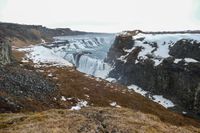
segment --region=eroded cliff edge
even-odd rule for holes
[[[200,41],[199,43],[200,36],[199,32],[175,32],[153,33],[149,32],[147,33],[140,31],[133,31],[121,34],[117,36],[114,43],[110,49],[106,61],[113,65],[114,69],[110,72],[109,76],[116,79],[121,83],[127,85],[134,84],[151,93],[163,95],[165,97],[170,99],[181,108],[186,111],[191,113],[200,114],[200,48]]]

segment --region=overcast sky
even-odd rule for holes
[[[150,31],[151,30],[175,30],[200,29],[200,0],[0,0],[0,21],[5,22],[12,22],[26,24],[38,24],[53,28],[60,27],[67,27],[71,28],[75,30],[94,31],[105,32],[117,32],[125,30],[141,29]]]

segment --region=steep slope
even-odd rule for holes
[[[112,78],[116,78],[119,82],[126,85],[130,85],[134,84],[149,92],[150,93],[163,95],[167,98],[171,99],[176,105],[180,105],[182,108],[180,110],[198,114],[200,113],[200,93],[199,89],[200,77],[200,58],[199,60],[200,54],[200,34],[195,32],[196,33],[189,33],[185,32],[181,33],[147,33],[139,31],[135,31],[133,32],[129,32],[123,33],[116,37],[115,41],[108,54],[107,62],[114,65],[114,69],[109,74]]]
[[[26,67],[20,67],[20,66],[16,64],[12,64],[10,65],[2,66],[0,70],[0,112],[9,112],[30,111],[39,111],[48,109],[61,107],[58,102],[54,101],[52,97],[60,96],[59,92],[55,84],[56,83],[54,83],[47,79],[39,73],[34,70],[27,69]]]
[[[38,66],[37,64],[33,64],[30,60],[29,62],[20,63],[25,67],[26,65],[28,70],[35,70],[39,72],[56,84],[59,94],[55,96],[51,97],[53,101],[59,105],[58,108],[62,108],[74,110],[79,110],[86,107],[112,107],[117,108],[124,107],[129,108],[133,110],[155,115],[160,118],[161,121],[169,123],[179,126],[190,125],[197,126],[198,128],[199,123],[193,120],[172,112],[166,109],[160,105],[151,101],[140,95],[136,93],[132,90],[128,90],[127,87],[116,84],[111,83],[102,79],[93,77],[86,74],[81,73],[73,68],[65,67],[57,66],[59,67],[48,65]],[[24,55],[20,56],[19,51],[14,51],[14,53],[18,58],[20,62],[23,59]],[[45,109],[51,108],[55,108],[55,106],[52,106]],[[53,104],[50,100],[49,105]],[[30,67],[30,65],[37,67]]]

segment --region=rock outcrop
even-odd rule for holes
[[[11,54],[11,46],[7,43],[9,42],[0,41],[0,65],[5,65],[11,63],[11,57],[12,59]]]
[[[13,65],[2,66],[0,70],[0,112],[17,112],[25,110],[25,111],[29,110],[31,111],[49,109],[47,108],[57,107],[53,97],[59,96],[59,93],[54,83],[51,82],[45,78],[45,77],[38,73],[34,71],[27,70],[24,68],[20,67],[15,64],[15,65],[11,66]]]
[[[127,85],[135,84],[147,91],[151,92],[150,93],[163,95],[167,98],[171,99],[176,105],[178,105],[185,111],[198,114],[200,113],[200,50],[200,43],[198,39],[200,40],[200,34],[188,34],[182,33],[166,34],[161,34],[143,33],[139,32],[136,34],[130,34],[130,33],[117,36],[113,45],[110,49],[106,61],[113,65],[114,69],[110,72],[109,76],[117,79],[121,83]]]

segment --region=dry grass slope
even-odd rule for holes
[[[190,126],[175,126],[168,123],[162,122],[157,116],[149,114],[145,114],[141,112],[128,109],[124,108],[105,108],[89,107],[91,108],[86,108],[80,111],[58,110],[51,110],[43,112],[38,113],[14,114],[0,114],[0,132],[5,133],[48,133],[54,132],[61,133],[87,133],[85,132],[94,133],[103,133],[107,132],[118,133],[135,133],[133,132],[142,133],[175,133],[179,132],[184,133],[196,132],[196,133],[200,132],[200,129]]]

